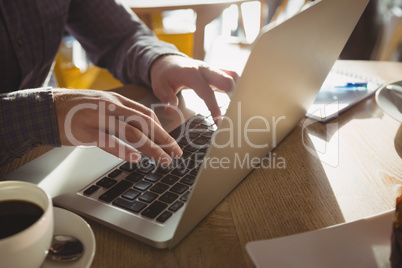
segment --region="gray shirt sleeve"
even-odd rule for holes
[[[82,45],[86,51],[90,60],[95,64],[101,67],[106,68],[118,79],[126,84],[131,83],[135,83],[150,86],[150,80],[149,71],[153,61],[162,55],[171,54],[186,56],[179,52],[173,45],[160,41],[149,28],[147,28],[131,10],[114,0],[74,0],[71,2],[67,24],[67,28],[70,33],[73,34]]]
[[[9,93],[0,94],[0,166],[14,159],[22,156],[35,147],[42,145],[60,146],[60,141],[56,116],[53,101],[53,94],[51,88],[38,88],[34,89],[21,90]]]

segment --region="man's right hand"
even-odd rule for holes
[[[154,112],[150,109],[117,93],[93,90],[55,89],[53,91],[61,143],[63,145],[77,146],[81,145],[92,146],[97,146],[107,152],[127,161],[134,162],[138,162],[141,158],[139,151],[147,155],[163,165],[168,165],[171,161],[171,156],[176,157],[181,157],[182,151],[176,142],[162,127]]]

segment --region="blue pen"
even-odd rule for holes
[[[336,88],[359,88],[363,87],[365,88],[367,87],[367,83],[365,82],[350,82],[346,83],[342,85],[333,86]]]
[[[367,91],[367,83],[365,82],[349,82],[342,85],[336,85],[332,88],[338,92],[342,91],[346,92]]]

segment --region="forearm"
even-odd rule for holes
[[[0,95],[0,165],[3,165],[12,160],[20,157],[35,147],[42,145],[60,146],[60,142],[59,133],[57,125],[57,118],[55,113],[51,88],[39,88],[37,89],[30,89],[17,91]]]

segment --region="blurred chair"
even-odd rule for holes
[[[163,13],[152,13],[151,16],[151,28],[160,40],[170,43],[176,46],[178,50],[187,55],[191,57],[193,56],[194,33],[193,29],[182,30],[178,30],[166,29],[163,22]]]
[[[54,67],[54,73],[58,86],[62,88],[83,89],[89,89],[106,90],[122,86],[122,83],[116,79],[105,69],[100,68],[93,65],[86,66],[86,68],[82,69],[78,68],[79,64],[74,63],[72,54],[77,52],[77,50],[82,49],[80,46],[75,46],[68,49],[65,48],[65,40],[61,46],[55,60]]]
[[[63,41],[55,61],[54,68],[54,73],[59,87],[79,89],[89,89],[106,90],[124,85],[113,76],[108,70],[89,64],[85,64],[86,58],[85,53],[77,41],[73,38],[67,36]],[[166,32],[163,26],[162,15],[161,13],[156,13],[151,15],[151,25],[153,30],[160,40],[174,44],[179,50],[189,56],[192,56],[193,50],[193,32]],[[67,48],[66,46],[70,42]]]

